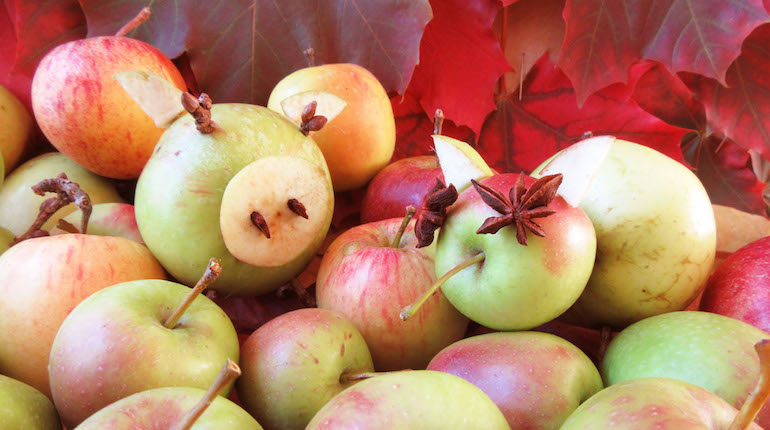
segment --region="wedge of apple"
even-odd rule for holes
[[[317,103],[314,113],[315,116],[324,116],[329,123],[340,114],[347,105],[346,101],[340,97],[332,93],[325,91],[315,91],[309,91],[301,92],[283,99],[280,104],[285,117],[299,126],[303,121],[302,115],[306,113],[305,109],[313,102]]]
[[[434,147],[447,185],[454,184],[456,190],[460,193],[471,185],[471,179],[476,180],[480,180],[492,176],[494,173],[478,152],[465,142],[449,137],[441,135],[433,135]]]
[[[279,267],[308,252],[315,252],[324,236],[317,233],[326,230],[326,221],[330,218],[334,208],[333,194],[324,170],[316,164],[299,157],[278,155],[265,157],[252,162],[237,173],[229,182],[224,192],[220,212],[220,227],[226,247],[238,260],[260,267]],[[257,223],[264,223],[261,227]]]
[[[167,128],[180,116],[186,112],[179,101],[183,92],[164,78],[150,72],[142,71],[126,71],[114,75],[114,77],[139,106],[154,122],[158,128]]]

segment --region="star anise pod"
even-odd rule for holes
[[[556,212],[546,206],[556,197],[556,192],[562,181],[562,174],[551,175],[543,177],[537,180],[527,189],[524,185],[524,175],[520,174],[514,186],[510,189],[508,198],[496,190],[472,180],[473,185],[485,203],[502,215],[500,216],[487,218],[477,231],[478,234],[493,234],[502,228],[509,225],[515,225],[517,241],[521,244],[527,246],[526,229],[538,236],[545,237],[545,232],[533,219],[546,217]]]
[[[439,178],[436,178],[436,184],[432,190],[423,198],[421,209],[418,214],[415,226],[415,235],[418,241],[417,248],[428,246],[433,242],[435,230],[443,225],[447,214],[445,210],[457,200],[458,194],[453,184],[451,184],[447,187]]]

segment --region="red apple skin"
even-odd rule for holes
[[[331,310],[350,320],[362,334],[370,349],[376,370],[423,369],[438,351],[463,337],[469,320],[461,315],[440,292],[428,299],[417,314],[404,322],[399,317],[400,310],[418,299],[436,279],[431,247],[417,249],[412,221],[401,239],[401,248],[391,248],[390,245],[403,220],[395,218],[357,226],[340,235],[327,249],[320,266],[316,286],[317,307]]]
[[[29,384],[50,397],[48,370],[49,356],[54,339],[61,324],[74,307],[91,294],[114,284],[138,279],[165,279],[165,272],[146,247],[125,238],[71,234],[30,239],[15,245],[0,256],[0,275],[4,281],[0,285],[0,295],[14,299],[0,301],[0,333],[4,333],[0,347],[0,373]]]
[[[725,315],[745,322],[770,333],[770,236],[753,242],[741,248],[729,257],[713,272],[708,281],[700,303],[700,310]]]
[[[467,380],[485,392],[501,410],[512,429],[548,430],[558,428],[581,403],[603,388],[601,377],[596,367],[584,353],[567,341],[551,334],[535,332],[509,332],[485,334],[461,340],[447,347],[434,357],[427,369],[449,373]]]
[[[57,46],[42,59],[35,73],[31,91],[33,111],[43,133],[57,149],[85,168],[100,175],[120,179],[137,178],[149,158],[163,130],[156,127],[153,121],[133,100],[114,77],[116,73],[134,70],[148,71],[165,78],[182,91],[186,89],[184,79],[170,60],[161,52],[147,43],[127,37],[105,36],[76,40]]]
[[[363,199],[361,209],[361,222],[366,223],[404,216],[406,207],[411,205],[418,209],[420,208],[424,197],[436,184],[436,177],[444,181],[443,175],[436,156],[416,156],[399,160],[389,164],[384,168],[370,181]]]

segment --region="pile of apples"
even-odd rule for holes
[[[589,137],[556,154],[528,175],[495,172],[469,144],[441,135],[440,119],[433,136],[436,154],[390,162],[395,146],[395,124],[389,98],[373,74],[353,63],[312,66],[287,75],[275,88],[266,107],[223,102],[188,92],[181,74],[161,52],[144,42],[118,35],[77,40],[54,48],[39,64],[32,86],[33,119],[14,96],[0,86],[0,140],[5,174],[0,194],[0,416],[0,429],[378,429],[382,428],[565,429],[719,429],[770,428],[770,411],[761,409],[770,387],[770,221],[761,218],[759,231],[713,270],[723,223],[734,216],[712,206],[698,178],[684,166],[647,147],[608,136]],[[317,306],[286,312],[240,338],[228,314],[211,297],[273,295],[279,288],[314,294]],[[360,223],[343,232],[330,227],[340,192],[364,189]],[[24,160],[35,123],[57,151]],[[297,278],[311,276],[315,288],[306,291]],[[117,188],[136,179],[135,189]]]

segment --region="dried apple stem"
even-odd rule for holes
[[[418,300],[402,309],[400,313],[400,318],[405,321],[416,313],[425,301],[438,291],[439,288],[451,277],[462,270],[474,264],[484,261],[485,257],[485,253],[481,252],[480,253],[462,262],[450,270],[435,282]]]
[[[313,48],[309,48],[303,51],[303,53],[307,59],[308,65],[309,67],[313,67],[317,65],[316,64],[315,52]]]
[[[415,214],[416,210],[414,206],[410,205],[406,207],[406,213],[401,225],[398,230],[391,245],[392,248],[400,248],[401,239],[409,223]]]
[[[196,127],[199,132],[203,134],[208,134],[212,133],[214,129],[211,123],[211,117],[212,99],[205,93],[201,93],[197,99],[190,94],[185,92],[181,97],[181,102],[185,110],[192,115],[196,122]]]
[[[64,219],[62,218],[58,220],[57,224],[57,228],[64,231],[68,233],[75,234],[80,232],[77,227],[76,227]]]
[[[406,369],[402,370],[393,371],[375,372],[350,372],[344,373],[340,376],[339,380],[342,384],[359,381],[372,378],[378,376],[389,374],[398,373],[406,371],[410,371],[410,369]]]
[[[289,292],[294,294],[304,306],[313,308],[317,306],[316,300],[314,296],[308,292],[306,287],[296,278],[289,280],[289,282],[283,285],[276,290],[276,296],[282,299],[286,298]]]
[[[129,33],[136,29],[140,25],[146,21],[150,16],[151,12],[149,7],[144,7],[137,15],[122,27],[115,33],[115,36],[120,37],[125,37]]]
[[[600,361],[603,360],[610,342],[612,338],[612,329],[608,326],[602,326],[600,333],[600,342],[597,353]]]
[[[434,117],[434,125],[433,134],[436,135],[440,135],[442,134],[442,130],[443,124],[445,117],[442,110],[440,109],[436,109]]]
[[[770,339],[764,339],[754,345],[759,357],[760,370],[759,379],[756,386],[744,403],[742,407],[730,426],[728,430],[743,430],[749,427],[767,400],[770,395]]]
[[[189,411],[185,415],[180,422],[173,426],[171,430],[189,430],[208,407],[231,382],[241,375],[241,371],[238,365],[233,361],[228,359],[212,384],[199,402]]]
[[[202,277],[180,305],[168,319],[164,322],[164,326],[169,329],[174,329],[177,325],[181,317],[201,292],[214,282],[221,273],[221,266],[217,258],[211,258],[205,271]]]
[[[329,120],[324,116],[315,114],[317,106],[317,101],[313,100],[307,105],[303,109],[301,116],[300,130],[306,137],[312,131],[320,131],[326,124]]]
[[[48,232],[40,228],[60,209],[71,203],[75,203],[82,211],[81,232],[85,235],[92,209],[92,205],[89,196],[81,189],[77,183],[69,181],[65,173],[61,173],[55,178],[45,179],[30,188],[37,194],[43,196],[47,193],[57,193],[56,197],[49,198],[42,203],[37,217],[28,230],[23,234],[16,237],[11,244],[16,244],[24,240],[36,237],[47,236]]]

